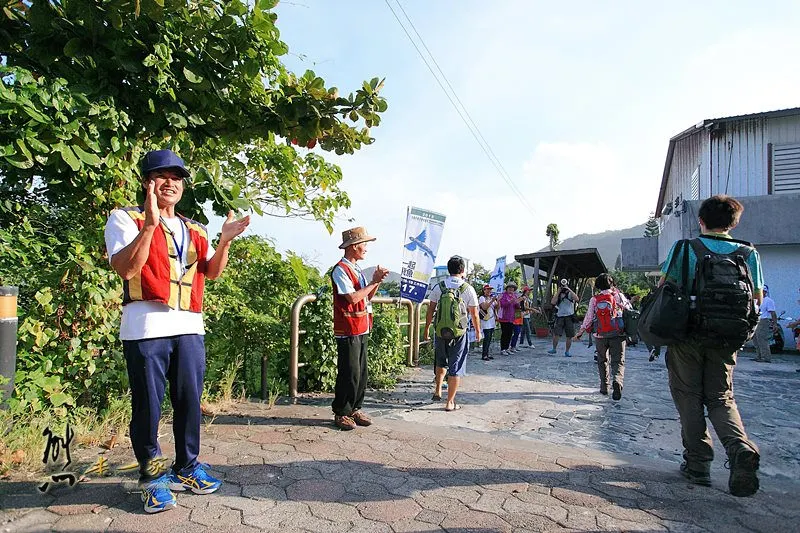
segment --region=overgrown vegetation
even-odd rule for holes
[[[118,335],[121,293],[121,281],[109,268],[103,240],[104,223],[112,208],[136,204],[139,189],[138,162],[147,150],[168,147],[179,153],[194,172],[177,211],[204,222],[208,206],[216,215],[233,210],[317,219],[331,231],[334,214],[351,203],[340,186],[341,170],[307,147],[349,154],[372,142],[369,129],[377,125],[388,104],[379,94],[383,82],[375,77],[346,96],[310,71],[298,76],[286,70],[279,59],[289,48],[279,39],[273,0],[134,0],[35,0],[31,2],[6,2],[0,19],[0,284],[19,286],[20,325],[15,394],[4,422],[33,431],[48,420],[77,420],[89,413],[120,413],[117,399],[125,397],[127,378]],[[287,374],[289,306],[299,294],[322,283],[321,275],[295,255],[283,259],[267,240],[252,237],[233,243],[231,264],[221,280],[207,284],[208,398],[224,399],[258,390],[261,357],[267,357],[274,392],[286,386],[274,379]],[[327,389],[330,361],[322,357],[318,375],[309,375],[306,382]],[[110,429],[102,418],[84,432]],[[305,372],[313,374],[317,361],[309,355]],[[14,441],[8,434],[2,439],[8,450]]]

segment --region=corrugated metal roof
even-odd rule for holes
[[[715,124],[759,119],[778,118],[782,117],[800,115],[800,107],[796,107],[777,110],[725,117],[710,119],[706,119],[696,124],[677,134],[670,139],[656,208],[655,213],[658,218],[663,207],[664,197],[675,147],[677,141],[699,132],[705,128]]]

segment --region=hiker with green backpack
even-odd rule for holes
[[[759,448],[746,434],[734,396],[733,377],[738,351],[754,331],[758,318],[755,304],[762,301],[763,278],[758,252],[748,243],[734,240],[729,233],[738,223],[744,208],[739,201],[726,195],[715,195],[703,201],[699,210],[700,238],[675,242],[665,261],[659,286],[663,300],[673,294],[672,301],[685,303],[685,308],[678,305],[657,307],[657,297],[643,311],[639,331],[663,336],[671,333],[667,363],[670,390],[680,418],[684,460],[679,472],[693,484],[711,486],[710,468],[714,453],[711,436],[707,428],[705,410],[726,452],[730,473],[728,483],[730,493],[735,496],[751,496],[759,489],[758,471],[760,460]],[[683,331],[668,332],[668,326],[683,323]],[[666,321],[667,328],[655,329]]]
[[[452,256],[447,262],[449,277],[434,286],[429,296],[430,303],[428,307],[422,341],[428,340],[431,323],[434,327],[435,383],[432,401],[442,400],[442,388],[445,376],[447,376],[447,398],[444,411],[453,411],[460,408],[455,399],[461,378],[465,373],[467,355],[469,351],[468,323],[471,319],[476,335],[476,342],[480,342],[482,331],[480,327],[478,312],[478,297],[473,287],[463,279],[465,268],[465,260],[458,256]]]

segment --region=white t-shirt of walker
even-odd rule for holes
[[[140,340],[190,334],[205,335],[202,313],[174,309],[162,303],[146,301],[135,301],[123,306],[120,333],[120,340]],[[105,230],[105,239],[109,260],[117,253],[130,244],[138,236],[139,230],[132,218],[124,210],[114,210],[109,217]],[[172,233],[181,252],[180,264],[176,258],[176,267],[178,272],[184,271],[186,265],[190,239],[189,231],[179,217],[167,218],[162,217],[163,222]],[[209,242],[207,260],[213,257],[215,251]]]

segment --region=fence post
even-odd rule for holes
[[[299,366],[299,344],[300,330],[299,325],[301,308],[305,303],[316,301],[317,297],[312,294],[299,296],[291,308],[290,345],[290,382],[289,387],[290,399],[295,400],[298,394]]]
[[[0,286],[0,375],[8,380],[0,389],[0,408],[5,409],[14,389],[16,358],[17,331],[18,327],[17,304],[18,288],[11,286]]]

